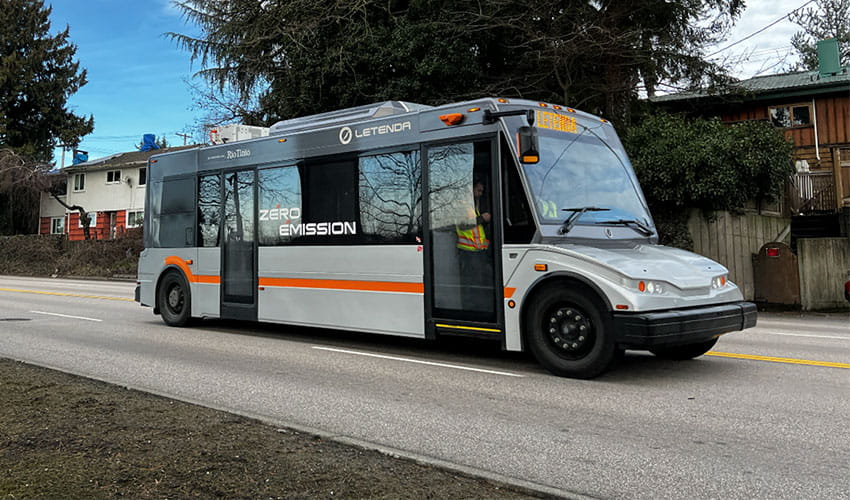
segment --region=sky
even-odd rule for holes
[[[186,24],[179,11],[169,0],[45,0],[53,9],[51,20],[53,31],[58,32],[69,26],[71,42],[77,45],[77,59],[88,72],[88,83],[69,99],[69,106],[77,115],[94,116],[95,130],[81,141],[79,149],[88,151],[90,160],[120,152],[134,151],[145,132],[164,137],[171,145],[183,145],[183,140],[177,133],[188,133],[196,121],[196,112],[192,110],[192,95],[186,83],[200,67],[192,64],[188,53],[163,34],[169,32],[196,34],[198,28]],[[728,56],[735,60],[732,73],[739,78],[779,72],[796,59],[790,45],[790,36],[800,28],[786,19],[761,33],[720,53],[717,57]],[[733,30],[727,43],[719,44],[718,50],[763,28],[808,2],[804,0],[747,0],[747,8]],[[61,166],[61,149],[54,155],[57,166]],[[416,96],[398,96],[402,99],[416,102]],[[65,165],[71,162],[71,152],[65,155]]]

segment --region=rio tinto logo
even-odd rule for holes
[[[408,131],[412,130],[412,123],[407,121],[382,125],[358,128],[353,129],[347,126],[340,129],[339,134],[339,140],[341,144],[345,145],[350,143],[353,138],[363,138],[372,136],[396,133]]]

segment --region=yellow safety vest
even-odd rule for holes
[[[484,228],[482,224],[478,224],[468,229],[463,229],[458,225],[456,225],[457,239],[457,248],[466,251],[481,251],[486,250],[489,246],[489,241],[486,236]],[[479,210],[476,208],[470,211],[470,217],[474,213],[475,220],[480,214]]]
[[[554,202],[540,199],[539,202],[540,207],[542,216],[548,218],[557,218],[557,207]]]

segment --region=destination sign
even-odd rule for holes
[[[568,133],[577,133],[577,123],[575,118],[570,116],[536,109],[535,124],[538,128],[547,129]]]

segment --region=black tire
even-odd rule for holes
[[[650,349],[651,353],[660,358],[670,360],[686,360],[698,357],[709,351],[717,342],[719,338],[714,338],[707,341],[683,345],[659,348]]]
[[[593,378],[607,371],[615,363],[617,350],[613,337],[608,316],[597,300],[588,296],[583,290],[564,287],[549,287],[536,296],[530,305],[526,318],[525,331],[529,349],[540,364],[552,373],[561,376],[584,379]]]
[[[188,284],[182,274],[176,271],[168,271],[161,279],[157,294],[157,303],[160,314],[164,322],[169,326],[180,327],[187,325],[191,318],[191,292]]]

